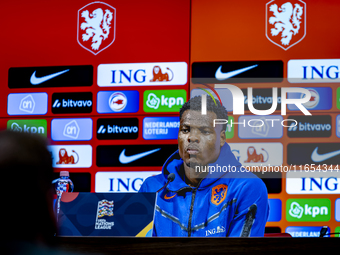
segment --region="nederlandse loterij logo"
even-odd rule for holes
[[[291,47],[300,42],[305,37],[306,33],[306,4],[300,0],[296,0],[287,2],[287,0],[272,0],[266,4],[266,36],[271,42],[285,50],[287,50]]]
[[[331,217],[331,201],[328,199],[288,199],[286,203],[286,217],[287,221],[306,221],[304,222],[313,221],[329,221]]]
[[[180,124],[179,117],[147,117],[143,119],[143,138],[146,140],[151,140],[172,139],[177,139],[178,137],[179,126]]]
[[[7,129],[12,131],[30,133],[37,133],[42,135],[47,138],[47,121],[44,119],[39,119],[37,120],[9,120],[7,123]]]
[[[77,40],[80,45],[85,49],[96,55],[108,47],[114,42],[115,38],[116,14],[116,9],[108,4],[101,2],[93,2],[78,10],[78,19]]]
[[[184,90],[148,90],[144,92],[144,98],[143,107],[145,112],[178,112],[186,100],[186,91]]]

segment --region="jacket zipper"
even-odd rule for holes
[[[189,218],[188,225],[188,237],[191,237],[191,230],[192,218],[194,203],[197,190],[197,188],[193,190],[191,203],[190,208]]]

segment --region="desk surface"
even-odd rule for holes
[[[154,254],[203,254],[207,255],[218,254],[242,253],[263,254],[317,254],[325,254],[333,251],[333,248],[340,248],[340,239],[336,238],[124,238],[82,237],[57,237],[57,243],[60,248],[68,251],[81,253],[92,254],[147,254],[149,255]]]

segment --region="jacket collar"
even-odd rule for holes
[[[208,173],[207,177],[202,180],[198,188],[199,189],[203,189],[211,185],[221,178],[225,176],[230,168],[228,167],[240,167],[241,165],[239,161],[237,161],[234,155],[231,151],[230,147],[226,142],[222,147],[218,159],[213,163],[209,164],[209,169],[215,169],[215,171]],[[169,183],[167,189],[171,191],[177,191],[184,188],[192,188],[187,185],[183,179],[182,180],[180,169],[183,164],[183,160],[180,158],[178,150],[172,154],[167,160],[163,166],[162,172],[166,180],[170,173],[174,173],[175,177],[174,181]]]

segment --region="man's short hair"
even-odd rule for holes
[[[210,111],[215,113],[217,117],[217,119],[228,119],[228,114],[226,109],[217,99],[213,100],[211,96],[207,96],[207,111]],[[185,103],[180,110],[180,120],[182,117],[183,113],[187,110],[201,111],[202,106],[201,104],[202,100],[202,96],[195,96]],[[222,124],[222,130],[226,131],[226,124]]]

